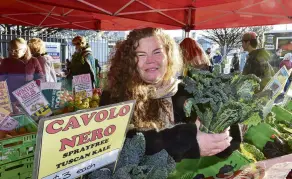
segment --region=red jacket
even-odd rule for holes
[[[281,64],[279,65],[281,69],[284,65],[285,65],[288,71],[289,70],[292,68],[292,62],[289,60],[283,60],[279,63]]]
[[[7,58],[3,60],[0,66],[0,81],[2,81],[6,80],[7,82],[8,87],[10,95],[11,101],[14,102],[16,101],[15,97],[13,96],[12,92],[20,87],[33,80],[39,80],[37,79],[43,80],[44,76],[43,72],[37,58],[32,57],[29,61],[25,62],[22,60],[18,60]]]

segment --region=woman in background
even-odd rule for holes
[[[288,69],[286,70],[290,70],[292,67],[292,54],[291,53],[287,53],[287,55],[286,53],[283,59],[280,63],[279,68],[282,68],[284,66]]]
[[[211,72],[211,64],[209,59],[205,52],[197,42],[193,39],[189,38],[186,38],[180,43],[180,47],[182,52],[184,64],[185,67],[190,66],[197,69],[204,70],[210,70]]]
[[[57,82],[57,78],[55,70],[53,64],[53,58],[49,55],[47,55],[46,50],[45,44],[41,39],[37,38],[33,38],[29,41],[28,45],[30,48],[33,57],[37,58],[40,64],[45,76],[45,82]]]
[[[32,56],[29,48],[26,41],[21,38],[16,38],[9,43],[9,47],[8,49],[9,53],[9,57],[3,60],[0,66],[0,81],[6,80],[8,86],[10,97],[12,104],[15,113],[19,112],[17,108],[16,109],[17,100],[12,93],[14,91],[29,82],[35,80],[39,86],[41,80],[42,82],[44,78],[42,69],[37,59]]]

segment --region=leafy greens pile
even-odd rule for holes
[[[226,74],[222,74],[216,75],[206,71],[200,71],[195,69],[191,69],[183,81],[185,85],[185,90],[193,96],[187,100],[184,105],[184,110],[187,117],[190,117],[193,112],[199,117],[203,127],[203,131],[207,132],[220,133],[230,126],[237,123],[241,123],[247,120],[249,124],[256,125],[264,119],[266,111],[265,107],[272,96],[272,91],[266,91],[255,94],[260,88],[260,79],[254,75],[241,75],[240,73]]]
[[[113,175],[110,170],[105,168],[100,169],[93,172],[89,175],[89,179],[166,179],[171,172],[175,170],[176,164],[173,158],[164,150],[161,151],[153,155],[149,156],[150,155],[145,155],[145,151],[146,145],[145,139],[142,133],[139,133],[132,138],[127,138],[124,145],[117,163],[116,168]]]

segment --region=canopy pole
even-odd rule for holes
[[[185,38],[189,38],[189,36],[191,28],[191,25],[192,21],[191,23],[192,19],[192,9],[190,6],[188,9],[188,20],[187,18],[188,21],[186,26],[184,30],[185,30]]]

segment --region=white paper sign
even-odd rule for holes
[[[81,75],[73,76],[73,90],[75,94],[75,96],[81,96],[81,98],[92,97],[93,93],[92,88],[92,83],[91,79],[90,74],[85,74]]]
[[[53,113],[52,112],[48,106],[50,105],[41,92],[35,81],[31,81],[33,82],[28,83],[25,85],[14,91],[13,90],[13,95],[15,96],[22,106],[26,111],[29,115],[34,116],[48,116]]]

